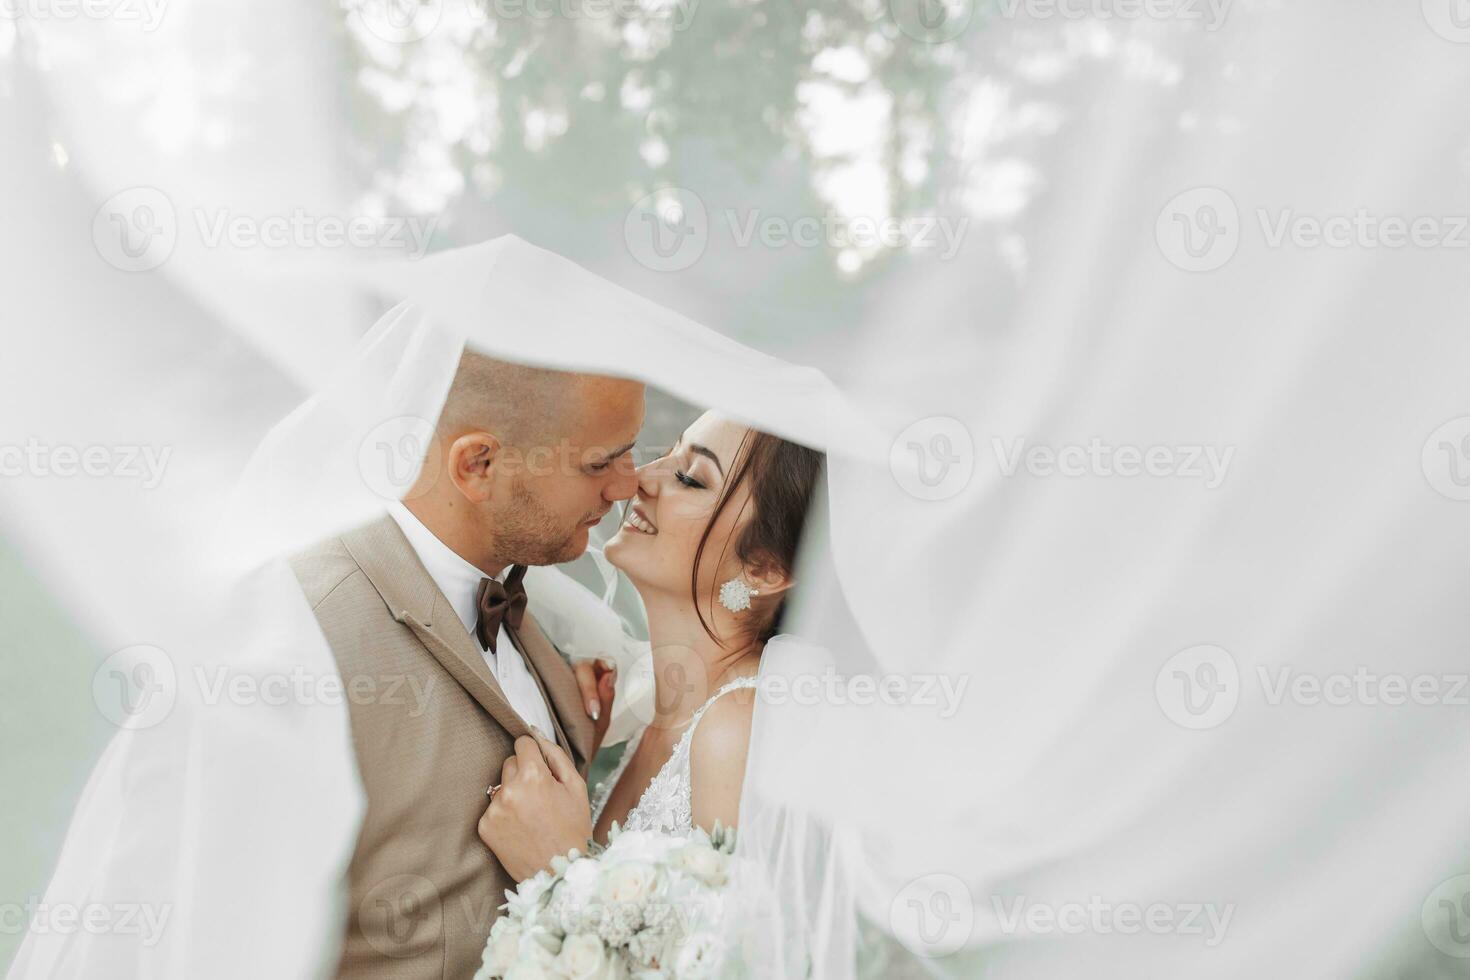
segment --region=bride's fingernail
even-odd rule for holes
[[[592,720],[596,721],[599,720],[600,712],[600,705],[598,702],[589,700],[587,704],[588,712]]]

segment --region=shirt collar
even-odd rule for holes
[[[395,501],[389,505],[389,513],[401,530],[436,585],[451,605],[467,631],[473,634],[478,617],[476,597],[480,582],[488,576],[502,581],[508,568],[498,576],[489,576],[466,560],[443,542],[400,502]]]

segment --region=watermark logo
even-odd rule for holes
[[[1425,478],[1433,489],[1449,499],[1460,501],[1470,500],[1470,415],[1450,420],[1435,430],[1424,443],[1421,455],[1421,465]]]
[[[163,264],[172,254],[178,239],[178,220],[172,201],[161,191],[154,187],[138,186],[119,192],[103,203],[94,216],[92,232],[94,244],[99,254],[107,263],[124,272],[140,272],[152,270]]]
[[[1234,904],[1153,902],[1147,905],[1134,902],[1113,902],[1096,895],[1090,896],[1087,902],[1038,902],[1023,895],[1008,899],[992,895],[992,905],[1001,931],[1007,935],[1093,934],[1201,936],[1205,947],[1214,948],[1224,940],[1235,909]]]
[[[1470,43],[1470,0],[1422,0],[1422,10],[1424,18],[1432,30],[1442,38],[1457,43]]]
[[[701,0],[662,0],[652,3],[642,0],[344,0],[344,7],[357,27],[375,38],[392,44],[409,45],[424,40],[445,22],[460,28],[477,29],[524,20],[539,22],[589,20],[650,23],[659,21],[672,32],[681,32],[690,28]]]
[[[1252,209],[1262,245],[1268,249],[1395,250],[1409,248],[1423,250],[1470,250],[1470,214],[1426,214],[1408,215],[1376,212],[1365,207],[1325,214],[1305,213],[1290,207],[1257,207]],[[1204,187],[1177,194],[1160,212],[1155,229],[1158,244],[1167,261],[1189,272],[1209,272],[1221,268],[1235,255],[1246,228],[1235,201],[1220,188]]]
[[[166,719],[172,711],[178,697],[178,681],[176,669],[170,657],[160,648],[149,645],[135,645],[115,652],[104,660],[94,673],[92,688],[93,697],[100,713],[118,727],[137,730],[151,728]]]
[[[379,424],[370,431],[359,446],[358,459],[360,474],[370,489],[385,500],[396,501],[415,498],[427,492],[433,484],[427,483],[415,489],[415,483],[420,471],[437,474],[442,461],[442,450],[434,424],[415,416],[400,416]]]
[[[227,208],[193,210],[194,223],[200,242],[207,248],[226,246],[239,250],[300,248],[381,250],[400,252],[415,260],[425,255],[440,216],[394,216],[314,214],[300,207],[285,213],[261,216],[237,213]]]
[[[153,490],[161,484],[173,451],[171,446],[160,447],[141,445],[51,445],[32,438],[23,445],[0,445],[0,477],[74,478],[78,477],[139,480],[144,490]]]
[[[889,13],[901,32],[910,38],[922,43],[935,44],[948,42],[959,36],[969,24],[975,14],[975,0],[889,0]]]
[[[912,423],[899,434],[890,447],[890,469],[895,480],[904,491],[920,500],[935,501],[951,498],[963,491],[973,476],[976,458],[973,437],[964,423],[952,417],[930,416]]]
[[[1078,443],[1057,445],[1029,444],[1023,436],[1008,441],[996,436],[992,441],[992,452],[1003,477],[1012,478],[1023,469],[1032,477],[1115,477],[1130,478],[1144,476],[1165,479],[1199,480],[1209,490],[1216,489],[1225,481],[1236,447],[1195,444],[1141,446],[1108,444],[1095,437],[1085,444]]]
[[[1421,924],[1426,936],[1435,948],[1449,956],[1461,959],[1470,958],[1470,875],[1458,875],[1442,882],[1431,891],[1421,907]]]
[[[1240,697],[1241,685],[1238,667],[1233,656],[1221,647],[1206,644],[1187,648],[1171,656],[1160,669],[1155,680],[1155,698],[1163,713],[1174,723],[1188,729],[1199,730],[1215,728],[1226,721],[1234,713]]]
[[[358,926],[370,945],[378,952],[391,958],[405,958],[421,954],[437,944],[443,931],[442,899],[435,885],[423,876],[403,874],[384,879],[366,892],[358,908]]]
[[[948,216],[880,217],[868,215],[844,215],[830,209],[820,216],[810,214],[791,217],[763,213],[758,209],[726,209],[721,215],[736,247],[747,248],[754,242],[771,249],[794,247],[809,249],[823,247],[835,251],[849,250],[874,251],[882,249],[936,250],[941,260],[949,260],[958,253],[969,227],[969,217],[954,219]]]
[[[709,241],[709,220],[707,210],[701,198],[692,191],[676,186],[651,193],[640,199],[627,214],[624,225],[624,238],[631,255],[642,265],[656,272],[672,272],[685,270],[694,265],[704,253]]]
[[[100,256],[111,265],[125,272],[142,272],[158,268],[171,257],[182,233],[192,231],[201,247],[209,249],[355,249],[405,253],[412,260],[424,256],[441,216],[401,216],[316,214],[299,207],[286,212],[261,215],[240,213],[227,208],[194,208],[186,212],[182,227],[179,213],[167,195],[154,187],[134,187],[114,195],[98,210],[93,223],[93,240]]]
[[[137,23],[144,32],[150,33],[159,28],[169,0],[0,0],[0,20],[18,20],[68,22],[83,20],[109,20],[121,23]]]
[[[352,0],[348,4],[349,15],[371,35],[389,43],[408,44],[423,40],[437,27],[443,15],[445,0]]]
[[[962,880],[952,874],[932,873],[913,880],[897,893],[890,906],[890,926],[894,935],[904,947],[916,956],[932,959],[948,956],[959,950],[969,941],[974,927],[975,911],[971,892]]]
[[[1213,32],[1223,26],[1233,0],[999,0],[996,11],[1003,19],[1062,20],[1132,21],[1149,20],[1201,24],[1204,31]]]
[[[936,709],[939,718],[948,719],[958,713],[970,681],[969,675],[922,673],[907,674],[899,673],[844,675],[829,667],[820,673],[770,674],[761,677],[758,686],[761,702],[777,706],[789,704],[807,707],[821,705],[867,707],[875,705]]]
[[[1288,664],[1273,668],[1259,664],[1255,670],[1266,704],[1275,707],[1287,702],[1307,707],[1319,705],[1338,706],[1354,705],[1395,707],[1405,705],[1470,707],[1470,673],[1428,673],[1411,675],[1397,672],[1378,673],[1360,664],[1352,672],[1338,671],[1324,674],[1298,671]]]
[[[21,934],[70,936],[78,934],[99,935],[134,936],[143,948],[153,948],[161,939],[173,909],[173,905],[128,902],[75,904],[64,902],[47,902],[34,896],[24,903],[0,903],[0,934],[16,935]]]
[[[641,658],[629,672],[627,691],[648,692],[647,697],[633,697],[628,703],[629,712],[646,726],[682,725],[690,714],[706,702],[712,693],[708,672],[703,660],[691,648],[675,644],[659,646],[649,657]]]
[[[684,188],[668,188],[645,196],[634,205],[625,217],[624,236],[631,255],[645,267],[662,272],[682,271],[694,265],[705,253],[712,235],[718,231],[734,248],[799,249],[825,249],[839,254],[839,264],[845,268],[850,258],[860,267],[863,255],[889,250],[931,251],[947,262],[958,254],[971,225],[968,216],[918,215],[903,217],[867,214],[845,214],[831,208],[822,213],[776,214],[757,208],[730,208],[711,214],[699,195]]]
[[[313,706],[384,705],[406,707],[405,718],[419,718],[425,713],[434,689],[435,678],[406,673],[356,673],[343,677],[336,672],[312,673],[300,664],[277,672],[245,672],[224,663],[210,666],[194,665],[192,678],[204,706],[220,705],[280,707],[290,705]]]
[[[1357,208],[1353,212],[1321,216],[1300,213],[1288,207],[1274,212],[1266,208],[1256,208],[1257,220],[1267,247],[1275,249],[1290,245],[1299,249],[1329,248],[1334,249],[1399,249],[1404,248],[1461,250],[1470,248],[1470,215],[1419,215],[1411,218],[1400,215],[1381,215],[1364,208]]]
[[[1238,247],[1241,235],[1239,212],[1233,199],[1223,190],[1213,187],[1199,187],[1178,194],[1165,205],[1156,220],[1155,235],[1158,246],[1166,259],[1180,269],[1193,272],[1206,272],[1221,268],[1233,257]]]

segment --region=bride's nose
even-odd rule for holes
[[[660,481],[668,466],[668,457],[660,457],[638,468],[636,472],[638,481],[639,494],[647,499],[658,495]]]

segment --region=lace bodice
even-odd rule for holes
[[[754,688],[757,684],[756,677],[738,678],[723,686],[696,711],[669,758],[656,774],[620,826],[624,829],[656,832],[674,835],[686,835],[692,832],[692,786],[690,764],[692,737],[703,715],[715,701],[728,692],[742,688]],[[593,799],[592,816],[595,825],[639,745],[645,728],[640,730],[630,739],[616,768],[597,788]]]

